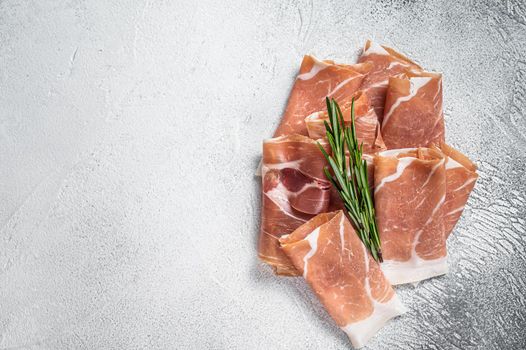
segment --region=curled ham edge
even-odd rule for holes
[[[357,236],[352,226],[342,211],[319,214],[298,228],[293,233],[281,237],[280,242],[283,249],[312,288],[329,313],[338,324],[341,329],[347,334],[355,348],[361,348],[380,330],[387,321],[406,312],[406,308],[400,301],[387,280],[381,275],[374,276],[375,272],[381,274],[381,270],[371,271],[372,264],[379,265],[371,256],[366,248]],[[352,280],[358,277],[355,266],[363,266],[365,273],[365,278],[362,284],[357,285],[353,288],[363,287],[365,295],[372,306],[372,311],[365,316],[358,319],[353,315],[341,315],[343,309],[331,303],[331,298],[327,295],[326,285],[317,279],[319,275],[323,276],[331,271],[320,271],[319,267],[309,269],[309,261],[319,252],[323,253],[326,247],[323,243],[339,245],[340,260],[349,263],[342,269],[345,273],[339,276],[338,282],[345,283],[347,278]],[[384,292],[379,297],[385,300],[377,300],[379,296],[373,297],[370,280],[373,275],[374,283]],[[309,250],[303,257],[294,255],[303,248],[306,241],[309,246]],[[357,249],[362,253],[363,261],[357,261],[350,252]],[[337,223],[338,230],[325,232]],[[345,298],[345,288],[341,286],[343,296],[337,296]],[[347,318],[347,323],[342,323],[342,318]],[[352,302],[351,297],[347,301]],[[321,239],[325,237],[325,242]],[[323,249],[319,250],[321,245]]]
[[[378,44],[378,43],[371,40],[367,40],[363,48],[363,52],[359,59],[372,55],[392,56],[396,64],[400,64],[408,67],[412,67],[414,71],[422,69],[419,65],[412,60],[406,56],[397,51],[390,47]]]
[[[431,148],[442,152],[447,158],[445,166],[446,170],[446,193],[444,219],[445,217],[445,229],[446,237],[449,237],[461,216],[470,194],[478,178],[477,170],[477,166],[466,156],[452,147],[442,142],[439,146],[432,145]],[[465,180],[458,184],[458,176],[461,175]]]

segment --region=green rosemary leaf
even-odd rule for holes
[[[363,152],[363,143],[358,143],[355,124],[354,99],[351,104],[351,126],[346,126],[342,111],[336,101],[327,97],[326,100],[329,122],[324,121],[327,138],[330,148],[330,154],[318,143],[319,147],[330,166],[331,172],[328,167],[324,167],[324,173],[327,178],[336,189],[343,203],[347,213],[359,237],[368,249],[375,260],[382,262],[381,246],[375,214],[374,205],[371,192],[368,185],[367,164],[362,158]]]

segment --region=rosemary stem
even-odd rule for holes
[[[325,175],[337,191],[344,205],[346,212],[356,231],[358,236],[376,261],[382,262],[381,246],[372,196],[368,183],[367,164],[363,157],[363,144],[358,143],[356,133],[354,107],[354,98],[351,104],[351,127],[345,125],[343,114],[337,102],[333,99],[326,98],[329,121],[324,123],[328,142],[330,146],[330,153],[318,144],[329,166],[324,168]]]

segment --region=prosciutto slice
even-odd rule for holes
[[[292,233],[279,239],[283,250],[301,273],[336,323],[346,332],[355,348],[363,347],[367,342],[388,320],[405,312],[405,308],[398,299],[393,289],[384,276],[378,264],[370,255],[342,211],[320,214],[298,228]]]
[[[477,168],[475,164],[470,161],[468,157],[446,144],[442,144],[438,147],[433,147],[444,153],[447,157],[446,166],[446,196],[444,206],[444,226],[446,237],[450,235],[461,216],[470,194],[474,187],[478,176],[476,172]]]
[[[275,133],[274,137],[285,135],[295,134],[308,135],[307,128],[305,124],[305,117],[313,113],[324,109],[326,105],[324,100],[327,96],[335,99],[340,103],[344,103],[351,98],[361,85],[365,75],[370,67],[370,64],[362,64],[348,65],[336,64],[331,61],[321,61],[312,56],[306,55],[303,60],[297,77],[290,95],[286,109],[280,124]]]
[[[445,132],[442,105],[442,75],[437,73],[420,72],[418,73],[409,73],[396,77],[390,78],[386,97],[384,115],[382,125],[382,136],[388,149],[392,149],[412,147],[426,147],[432,143],[439,144],[444,142]]]
[[[381,124],[383,117],[386,92],[388,87],[389,77],[412,71],[420,71],[421,67],[402,54],[389,47],[380,45],[368,40],[365,45],[361,56],[358,63],[368,63],[372,65],[371,69],[365,78],[361,87],[369,97]]]
[[[396,284],[415,282],[446,273],[448,269],[447,265],[446,238],[444,220],[446,193],[446,179],[445,158],[441,151],[428,148],[416,148],[382,151],[375,156],[375,188],[374,193],[376,214],[381,242],[384,261],[381,268],[390,282]]]
[[[263,146],[262,173],[262,194],[263,200],[261,226],[258,251],[260,259],[273,266],[278,274],[287,275],[298,275],[297,271],[280,248],[278,240],[282,235],[289,234],[316,214],[327,211],[331,194],[331,186],[322,172],[326,162],[317,145],[316,141],[305,136],[299,135],[290,135],[271,139],[264,141]]]
[[[380,131],[380,127],[377,116],[372,107],[369,99],[367,95],[359,91],[354,95],[355,101],[354,105],[355,111],[355,125],[357,137],[359,142],[363,142],[363,152],[370,154],[386,149]],[[324,121],[329,122],[327,111],[318,111],[305,118],[305,121],[309,137],[316,139],[326,137],[326,131]],[[343,115],[346,126],[351,126],[351,113],[352,97],[342,104],[339,104]]]

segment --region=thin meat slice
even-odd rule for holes
[[[341,211],[319,214],[287,236],[281,237],[280,242],[284,251],[309,284],[328,312],[338,325],[346,332],[355,348],[363,347],[367,342],[388,320],[405,312],[405,308],[398,299],[393,289],[382,273],[379,265],[371,256],[357,235],[350,223]]]
[[[392,284],[415,282],[443,274],[447,272],[447,263],[446,238],[444,222],[444,210],[446,195],[446,179],[445,158],[441,151],[428,148],[414,148],[383,151],[375,156],[375,189],[374,193],[376,214],[382,247],[383,260],[382,270]]]
[[[368,96],[359,90],[356,94],[342,103],[339,103],[344,119],[346,125],[351,126],[351,116],[352,97],[355,99],[354,105],[355,115],[355,125],[357,138],[360,143],[363,143],[363,152],[369,154],[386,149],[380,131],[380,127],[377,116],[372,107]],[[305,118],[305,122],[307,127],[309,137],[317,139],[326,137],[326,130],[324,122],[329,122],[328,112],[325,110],[316,112]]]
[[[306,55],[303,60],[300,70],[290,95],[286,109],[280,124],[275,132],[274,137],[295,134],[308,135],[307,129],[304,118],[317,111],[323,110],[326,106],[325,99],[327,96],[335,99],[341,103],[352,97],[359,88],[365,75],[370,67],[370,64],[364,64],[348,65],[336,64],[331,61],[321,61],[312,56]]]
[[[388,149],[392,149],[416,147],[426,147],[431,144],[442,144],[445,140],[445,131],[442,104],[442,76],[438,73],[421,72],[416,74],[410,73],[390,78],[388,87],[382,126],[382,136]]]
[[[322,168],[327,164],[315,140],[301,135],[290,135],[271,139],[264,141],[263,146],[262,173],[262,194],[263,198],[261,228],[258,251],[260,259],[273,266],[276,272],[283,275],[297,275],[297,271],[280,248],[278,240],[282,235],[290,233],[318,213],[326,212],[329,206],[331,191],[330,183],[326,179]]]
[[[408,72],[415,71],[420,71],[421,67],[402,54],[389,47],[380,45],[369,40],[365,44],[361,57],[359,59],[359,63],[370,63],[372,67],[363,82],[361,87],[371,99],[371,103],[381,124],[383,118],[386,92],[388,85],[389,77]]]
[[[447,157],[446,166],[446,197],[444,205],[444,221],[446,236],[450,235],[461,216],[470,194],[474,187],[478,176],[476,172],[477,168],[475,164],[466,156],[445,143],[435,148],[441,150]]]

